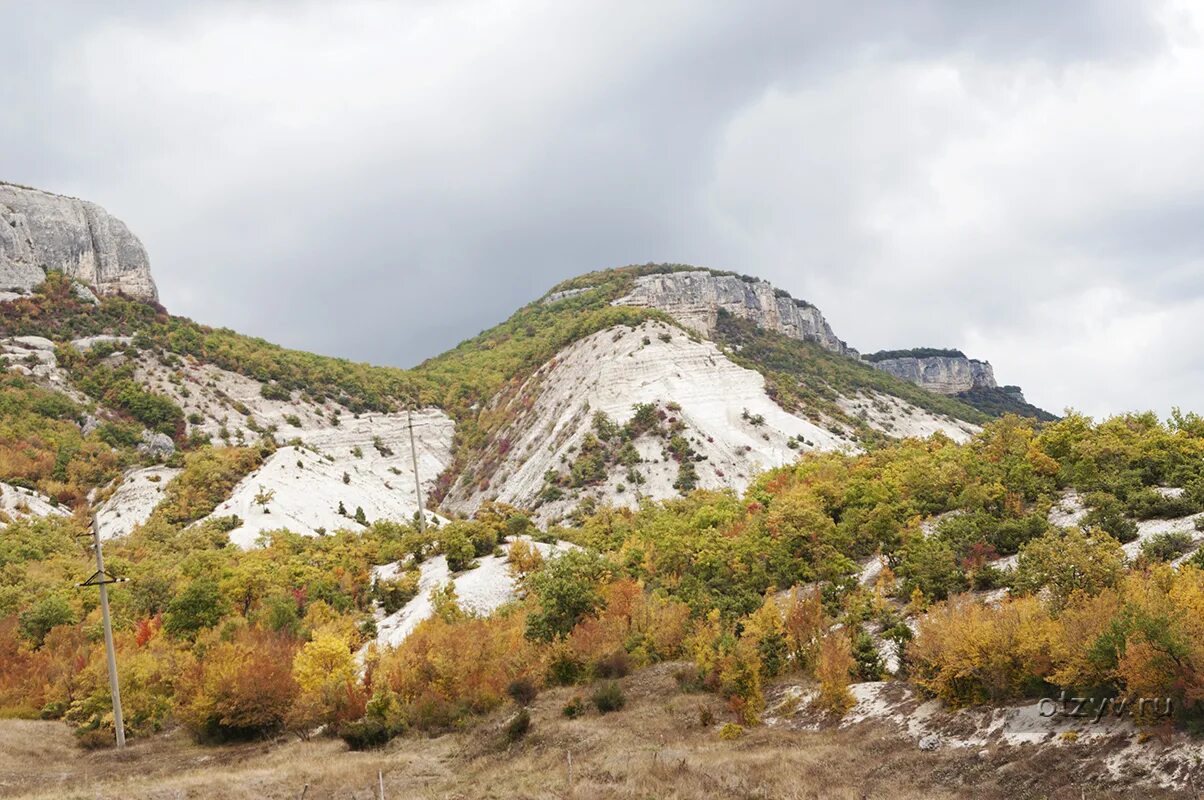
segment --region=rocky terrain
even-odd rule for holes
[[[681,466],[668,450],[666,437],[648,434],[634,439],[635,456],[625,462],[614,461],[605,465],[605,476],[574,486],[569,475],[585,438],[595,431],[598,413],[620,427],[629,423],[638,404],[651,404],[680,430],[692,451],[698,488],[743,490],[758,472],[791,462],[808,450],[857,449],[853,432],[845,423],[820,416],[814,420],[785,411],[767,396],[763,375],[734,364],[712,341],[691,337],[679,328],[652,321],[636,328],[624,327],[603,330],[573,344],[535,373],[506,405],[515,409],[514,422],[499,432],[495,441],[504,443],[505,455],[487,484],[460,485],[446,501],[450,508],[470,512],[488,498],[532,509],[542,521],[559,519],[587,496],[603,504],[634,507],[641,497],[673,497]],[[856,397],[840,398],[845,407],[882,431],[890,426],[894,435],[927,436],[939,431],[961,442],[977,429],[974,425],[934,414],[895,398]],[[570,483],[559,497],[543,502],[549,472],[566,474]]]
[[[954,354],[952,350],[950,355],[908,356],[877,358],[871,356],[866,358],[877,368],[939,394],[954,395],[978,388],[993,389],[997,387],[993,370],[989,362],[968,358],[962,354]]]
[[[1008,412],[1045,420],[1055,419],[1053,415],[1028,403],[1019,386],[997,384],[990,362],[969,358],[959,350],[930,348],[917,348],[910,350],[883,351],[865,356],[864,360],[880,370],[936,393],[953,396],[993,416]]]
[[[648,275],[637,278],[631,293],[615,301],[617,304],[656,308],[668,313],[684,325],[704,334],[713,333],[720,310],[756,323],[760,327],[802,340],[814,341],[830,351],[855,357],[857,353],[836,336],[818,308],[804,300],[797,300],[767,282],[749,277],[700,270]]]
[[[157,291],[150,273],[149,259],[143,245],[124,223],[94,203],[0,182],[0,292],[26,293],[45,279],[48,270],[58,270],[79,281],[83,289],[101,294],[122,293],[134,298],[153,301],[157,299]]]

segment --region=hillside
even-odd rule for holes
[[[356,749],[461,730],[523,743],[533,704],[537,728],[569,734],[549,720],[615,712],[631,699],[648,707],[697,694],[697,730],[684,746],[703,752],[785,740],[770,732],[865,722],[942,748],[1000,748],[999,764],[1023,763],[1012,747],[1076,741],[1109,772],[1100,783],[1119,787],[1142,769],[1146,786],[1192,783],[1190,731],[1204,718],[1204,554],[1204,423],[1195,415],[1128,414],[1105,420],[1011,414],[1023,397],[959,351],[897,351],[864,359],[834,332],[818,308],[752,277],[679,265],[644,265],[588,274],[563,282],[495,326],[408,371],[304,353],[172,315],[160,305],[54,269],[0,302],[0,307],[0,716],[64,720],[84,747],[104,747],[114,737],[95,595],[75,588],[93,570],[80,537],[95,514],[112,572],[130,580],[113,589],[113,612],[128,733],[143,741],[175,729],[206,745],[321,731]],[[1104,733],[1032,716],[1036,702],[1059,693],[1090,692],[1113,703],[1139,697],[1172,698],[1169,706],[1122,716]],[[1157,724],[1170,737],[1155,750],[1143,731]]]

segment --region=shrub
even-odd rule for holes
[[[206,577],[201,577],[194,580],[178,595],[168,605],[164,621],[164,631],[175,638],[194,638],[201,630],[216,625],[226,613],[227,606],[216,581]]]
[[[621,687],[617,681],[609,680],[601,683],[594,691],[591,696],[591,701],[600,713],[607,713],[620,710],[625,706],[626,700]]]
[[[583,698],[579,696],[574,696],[562,709],[562,715],[571,719],[575,719],[585,714],[588,707]]]
[[[745,732],[745,728],[739,724],[730,722],[723,725],[718,734],[719,738],[724,741],[733,741],[742,737]]]
[[[447,530],[440,533],[440,541],[441,549],[447,560],[449,571],[458,572],[471,568],[475,554],[475,548],[462,529],[450,525]]]
[[[631,670],[631,662],[630,658],[625,650],[617,649],[595,661],[593,670],[596,677],[609,679],[625,677]]]
[[[1150,561],[1164,562],[1173,560],[1186,553],[1192,548],[1193,538],[1189,533],[1172,531],[1158,534],[1143,542],[1140,551],[1142,557]]]
[[[513,743],[518,741],[529,731],[531,724],[530,715],[528,709],[524,707],[519,710],[510,720],[507,724],[505,730],[505,738],[508,743]]]
[[[177,689],[178,716],[187,728],[200,739],[217,741],[251,739],[281,730],[299,690],[292,674],[296,642],[281,635],[254,628],[243,628],[228,641],[217,640],[206,643],[206,654],[180,677]]]
[[[393,737],[394,733],[382,720],[366,718],[350,723],[346,723],[339,727],[337,734],[348,746],[352,750],[357,751],[377,748],[383,746]]]
[[[1056,604],[1063,604],[1076,590],[1094,594],[1107,587],[1115,586],[1123,573],[1124,553],[1117,541],[1103,532],[1085,533],[1078,529],[1070,529],[1064,532],[1053,531],[1031,542],[1022,549],[1019,555],[1013,588],[1019,592],[1034,593],[1044,588],[1049,589]]]
[[[362,692],[359,685],[356,663],[345,638],[330,632],[320,632],[297,652],[293,662],[293,677],[298,687],[299,693],[290,720],[293,728],[303,732],[325,724],[339,724],[360,717],[364,712]]]
[[[48,633],[57,626],[72,624],[76,621],[76,613],[67,600],[58,595],[51,595],[42,599],[20,616],[19,627],[21,634],[37,648],[41,648]]]
[[[996,608],[983,605],[964,594],[932,608],[919,624],[919,630],[908,650],[915,680],[922,688],[953,705],[965,705],[1022,696],[1039,687],[1053,669],[1051,655],[1056,651],[1057,633],[1051,618],[1039,600],[1032,597],[1017,598]]]
[[[851,644],[847,633],[842,630],[827,634],[821,641],[816,668],[816,676],[820,684],[818,697],[815,701],[818,707],[837,716],[842,716],[853,705],[854,700],[849,690],[850,676],[856,665],[851,650]]]
[[[392,614],[404,607],[418,593],[420,576],[420,570],[413,569],[402,573],[393,579],[377,580],[374,586],[375,597],[387,615]]]
[[[538,693],[538,687],[534,681],[528,676],[523,676],[510,683],[507,689],[507,693],[515,703],[521,706],[526,706],[532,704]]]
[[[1123,544],[1135,540],[1138,535],[1138,528],[1135,522],[1126,516],[1125,507],[1114,495],[1104,492],[1096,492],[1088,495],[1084,501],[1090,507],[1081,524],[1087,528],[1097,528],[1103,530]]]

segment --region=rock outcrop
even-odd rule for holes
[[[123,223],[94,203],[0,182],[0,292],[27,292],[44,280],[48,270],[59,270],[101,294],[122,293],[141,300],[157,301],[157,291],[150,272],[148,256],[142,244]]]
[[[937,393],[948,395],[955,395],[975,389],[995,389],[997,385],[990,363],[968,358],[963,355],[944,355],[919,357],[909,356],[874,360],[868,359],[878,369]]]
[[[645,275],[637,278],[633,290],[615,304],[661,309],[685,325],[705,334],[714,332],[720,310],[752,321],[764,329],[778,332],[796,339],[814,341],[830,351],[856,357],[856,352],[836,336],[818,308],[811,304],[791,297],[767,282],[728,274],[718,274],[704,270]]]

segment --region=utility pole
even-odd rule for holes
[[[107,586],[113,583],[126,582],[126,578],[116,578],[107,573],[105,569],[98,523],[94,516],[91,529],[96,559],[97,571],[86,581],[77,585],[79,587],[95,586],[99,587],[108,672],[113,708],[117,748],[125,748],[125,735],[113,636],[111,622]]]
[[[426,521],[420,482],[412,418],[412,410],[413,404],[408,404],[407,409],[407,422],[409,433],[410,445],[415,486],[415,493],[417,506],[419,532],[425,533]]]

